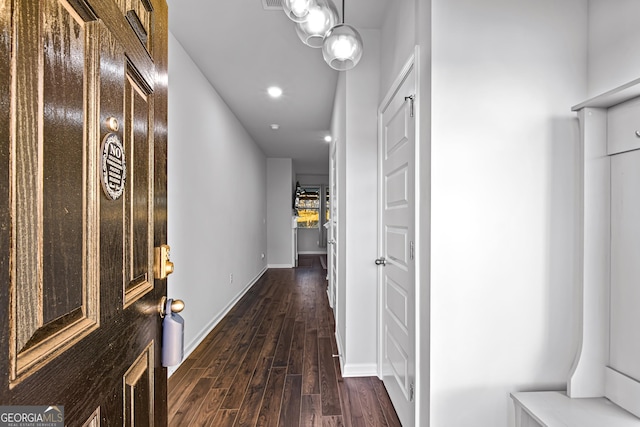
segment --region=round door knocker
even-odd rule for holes
[[[102,172],[101,176],[102,186],[105,193],[111,200],[116,200],[121,197],[124,191],[126,179],[126,164],[124,148],[122,143],[118,134],[114,133],[109,133],[103,138],[101,153],[102,158],[101,165]]]

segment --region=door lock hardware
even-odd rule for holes
[[[106,119],[106,124],[109,130],[113,132],[117,132],[119,128],[119,124],[117,119],[114,117],[110,117]]]
[[[173,273],[174,269],[174,264],[170,260],[170,245],[164,244],[159,247],[154,247],[154,275],[155,279],[161,280],[166,278],[169,274]]]
[[[184,319],[178,313],[182,311],[184,307],[184,302],[180,300],[174,300],[163,295],[158,309],[162,322],[162,344],[161,355],[162,365],[165,367],[177,365],[182,361],[184,354]]]
[[[169,312],[174,313],[180,313],[185,307],[184,301],[178,299],[174,300],[171,299],[167,300],[167,296],[163,296],[158,307],[158,311],[161,318],[164,318]],[[167,301],[171,301],[169,306],[167,306]]]
[[[414,117],[414,107],[415,95],[409,95],[411,96],[407,96],[404,98],[405,102],[409,100],[410,102],[410,117]]]
[[[377,259],[376,258],[375,263],[376,265],[381,266],[379,265],[385,266],[386,264],[386,259],[383,257],[381,257]]]

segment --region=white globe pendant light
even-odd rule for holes
[[[344,23],[344,4],[346,0],[343,0],[343,22],[331,28],[325,35],[322,47],[323,56],[326,63],[332,68],[339,71],[344,71],[349,70],[355,67],[361,59],[363,52],[363,41],[361,36],[357,30],[353,27]]]
[[[326,33],[339,22],[338,10],[332,0],[312,0],[312,4],[309,9],[308,15],[304,21],[295,24],[296,32],[301,40],[308,46],[315,48],[321,48],[323,44],[323,40]]]
[[[301,22],[305,20],[314,1],[312,0],[283,0],[282,3],[283,9],[288,18],[295,22]]]

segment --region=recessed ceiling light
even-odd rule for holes
[[[273,98],[279,98],[282,94],[283,92],[281,88],[274,86],[273,86],[267,89],[268,94]]]
[[[332,137],[330,135],[326,135],[324,138],[325,142],[330,142],[332,141]]]
[[[270,127],[272,130],[278,130],[280,126],[278,125],[280,124],[271,124]]]

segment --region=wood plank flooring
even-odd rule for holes
[[[326,271],[322,268],[319,256],[300,256],[298,269],[270,269],[246,294],[169,379],[169,426],[254,426],[309,427],[332,426],[358,427],[401,426],[382,382],[374,377],[342,379],[338,359],[333,357],[337,352],[334,334],[335,323],[326,294]]]

